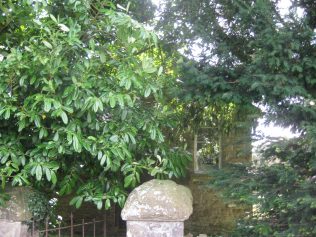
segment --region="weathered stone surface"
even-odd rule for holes
[[[5,207],[0,208],[0,219],[8,220],[13,221],[25,221],[31,219],[31,214],[28,209],[27,202],[27,195],[32,191],[28,188],[22,187],[7,187],[6,191],[10,196],[10,200],[7,202]]]
[[[192,212],[192,196],[189,189],[181,185],[177,185],[175,182],[167,180],[152,180],[143,184],[137,188],[130,194],[122,211],[122,218],[127,221],[127,237],[183,237],[184,231],[184,220],[188,219]]]
[[[246,215],[247,211],[250,211],[249,206],[231,205],[227,204],[216,191],[207,185],[212,179],[212,177],[206,174],[194,174],[190,179],[188,183],[189,186],[192,191],[193,197],[194,202],[193,203],[194,210],[189,220],[185,221],[185,232],[189,232],[193,234],[193,236],[197,236],[202,233],[210,235],[230,236],[233,229],[236,225],[236,221]]]
[[[183,237],[183,222],[164,222],[144,221],[128,221],[127,224],[127,237]]]
[[[157,221],[183,221],[189,218],[192,213],[192,202],[193,200],[192,195],[189,189],[170,180],[156,180],[154,179],[143,184],[132,191],[127,200],[121,215],[123,220],[132,221],[138,220]]]
[[[20,222],[13,222],[4,220],[0,220],[0,237],[33,237],[29,231],[28,232],[28,227]],[[36,233],[35,232],[34,237],[38,236],[38,233]]]
[[[192,237],[194,236],[190,233],[189,233],[184,236],[185,237]]]

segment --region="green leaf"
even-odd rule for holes
[[[150,74],[156,72],[157,69],[153,66],[153,59],[151,58],[144,58],[142,62],[142,66],[144,71],[145,72]]]
[[[58,148],[58,153],[63,154],[65,149],[64,148],[61,144]]]
[[[157,129],[154,128],[150,129],[150,136],[152,140],[155,140],[156,136],[156,130]]]
[[[27,75],[23,75],[20,79],[19,81],[19,85],[22,86],[24,85],[24,82],[27,77]]]
[[[39,182],[41,180],[42,176],[42,169],[41,165],[37,165],[36,168],[36,178]]]
[[[132,174],[129,175],[124,178],[124,186],[125,188],[130,186],[132,183],[134,179],[134,175]]]
[[[18,132],[20,132],[25,128],[26,124],[25,119],[23,119],[18,122],[19,127],[18,128]]]
[[[51,175],[51,171],[47,168],[45,168],[45,172],[47,180],[50,181],[51,181],[52,177]]]
[[[160,65],[157,75],[160,76],[161,75],[163,71],[163,67],[161,66]]]
[[[77,209],[81,207],[79,206],[81,206],[83,201],[83,197],[81,195],[77,200],[75,206]]]
[[[52,49],[52,45],[47,41],[44,40],[42,41],[45,46],[50,49]]]
[[[40,127],[39,138],[42,139],[45,135],[46,129],[42,127],[41,129]]]
[[[113,108],[114,108],[116,104],[116,100],[113,95],[112,97],[111,95],[110,100],[110,107]]]
[[[77,201],[79,197],[77,196],[73,198],[72,198],[70,202],[69,201],[69,205],[74,205]]]
[[[135,174],[137,182],[140,183],[140,175],[137,171]]]
[[[100,210],[102,209],[103,203],[102,201],[98,201],[97,204],[97,209]]]
[[[68,124],[68,116],[67,115],[63,110],[60,115],[60,117],[61,117],[64,124]]]
[[[43,24],[37,19],[33,19],[33,23],[34,22],[39,25],[41,26]]]
[[[58,24],[58,25],[61,30],[65,32],[69,32],[70,30],[66,25],[62,24]]]
[[[119,138],[118,135],[113,135],[110,137],[110,141],[114,142],[118,142]]]
[[[124,108],[124,100],[122,95],[118,95],[118,101],[121,108]]]
[[[151,88],[149,87],[147,87],[144,94],[144,97],[148,97],[149,96],[151,92]]]
[[[6,109],[4,117],[4,119],[8,120],[10,117],[10,109]]]
[[[110,170],[108,169],[112,168],[112,161],[108,155],[106,160],[107,164],[105,168],[105,171]]]
[[[102,157],[103,155],[104,154],[100,151],[98,151],[98,155],[97,156],[99,161]]]
[[[131,83],[131,81],[128,77],[125,82],[125,89],[128,90],[131,88],[132,81]]]
[[[51,180],[53,184],[56,184],[57,182],[57,177],[54,171],[52,171],[50,172],[51,176]]]
[[[136,144],[136,141],[134,136],[130,133],[128,133],[129,136],[131,141],[132,141],[133,144]]]
[[[125,197],[123,196],[119,196],[118,201],[119,206],[122,208],[124,207],[125,199]]]
[[[107,159],[107,158],[106,154],[104,154],[101,159],[100,161],[100,165],[103,166],[105,162]]]
[[[74,149],[76,152],[80,152],[81,150],[81,146],[78,139],[77,135],[74,134],[72,138],[72,141]]]
[[[49,14],[50,18],[56,23],[58,23],[56,18],[51,14]]]
[[[45,112],[49,112],[51,109],[51,101],[47,99],[45,99],[44,102],[44,110]]]
[[[153,169],[152,170],[150,174],[151,176],[155,176],[159,171],[160,170],[156,167]]]
[[[106,209],[108,210],[111,206],[111,204],[110,199],[106,199],[105,206]]]
[[[40,117],[39,116],[35,116],[34,121],[36,127],[40,127],[41,126],[40,121]]]
[[[59,132],[57,131],[54,136],[53,139],[55,142],[59,140]]]
[[[101,63],[105,63],[106,61],[106,57],[104,53],[103,52],[99,52],[100,59]]]
[[[122,111],[121,120],[125,120],[127,116],[127,112],[128,113],[126,109],[123,109]]]

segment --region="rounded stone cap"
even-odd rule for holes
[[[193,211],[192,204],[193,198],[190,190],[185,186],[176,184],[175,182],[168,180],[158,180],[154,179],[144,183],[132,191],[128,197],[121,214],[123,220],[132,221],[144,220],[145,221],[183,221],[189,218]]]

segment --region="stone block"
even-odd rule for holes
[[[127,221],[127,237],[183,237],[183,222],[179,222],[149,221]]]
[[[29,231],[28,232],[28,227],[20,222],[16,222],[3,220],[0,220],[0,237],[33,237]],[[38,237],[38,233],[36,233],[35,232],[34,237]]]
[[[127,221],[127,237],[183,237],[183,230],[184,226],[183,221],[189,218],[193,211],[192,204],[193,198],[189,189],[170,180],[151,180],[139,186],[131,192],[121,213],[122,219]]]
[[[8,220],[17,222],[29,220],[31,219],[31,214],[29,210],[28,211],[27,198],[27,194],[28,194],[33,191],[32,190],[28,188],[24,187],[7,187],[6,191],[10,196],[10,200],[7,202],[5,207],[1,207],[0,210],[0,219]]]

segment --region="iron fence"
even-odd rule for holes
[[[74,233],[74,229],[80,227],[81,227],[81,234],[76,234],[76,237],[79,236],[86,237],[86,227],[88,226],[92,226],[92,236],[90,233],[90,236],[96,237],[97,228],[96,228],[98,223],[102,223],[101,231],[102,233],[102,237],[107,237],[106,218],[106,217],[105,213],[102,220],[98,220],[94,219],[91,221],[86,222],[85,219],[81,219],[81,223],[75,223],[74,218],[74,216],[71,212],[70,219],[70,224],[62,226],[59,222],[58,227],[50,228],[49,225],[49,219],[47,218],[45,222],[45,229],[39,230],[36,229],[36,223],[33,219],[32,226],[31,236],[34,237],[42,236],[49,237],[50,233],[55,233],[54,236],[62,237],[62,231],[66,231],[66,230],[70,231],[70,237],[75,237]]]

